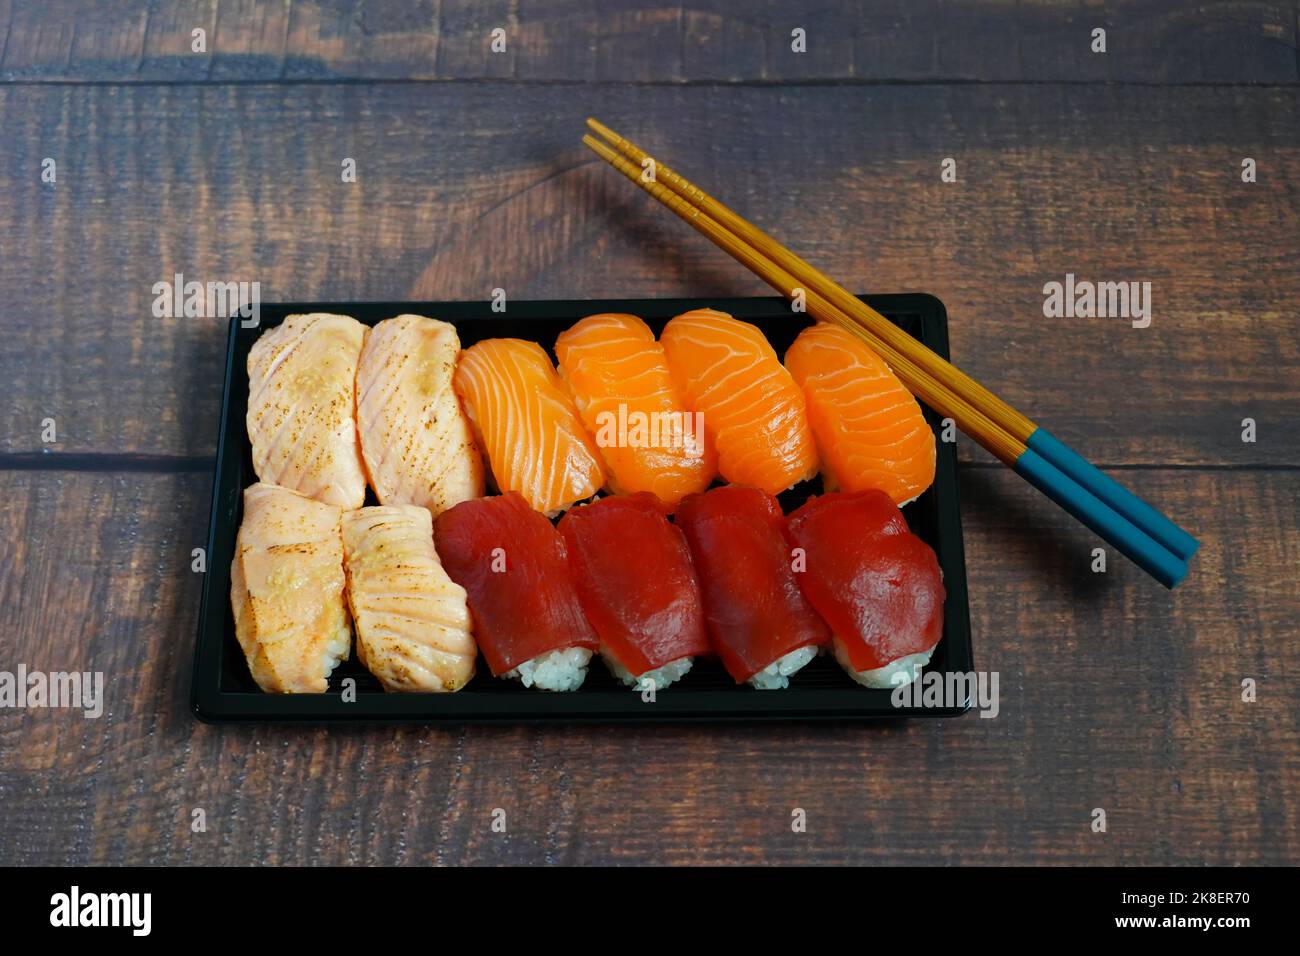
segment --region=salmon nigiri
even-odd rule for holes
[[[242,521],[237,534],[231,572],[231,602],[237,640],[248,662],[253,678],[264,691],[278,693],[325,693],[328,688],[328,677],[339,662],[349,656],[352,634],[344,601],[344,572],[340,509],[273,484],[257,483],[244,490]]]
[[[542,347],[533,342],[508,338],[482,340],[463,352],[454,376],[454,385],[488,460],[495,481],[501,492],[518,492],[531,507],[551,517],[595,493],[605,482],[598,449],[585,428],[571,398]]]
[[[434,524],[436,549],[450,578],[465,589],[479,646],[494,676],[518,679],[527,687],[558,691],[575,691],[584,681],[592,652],[599,647],[599,640],[585,616],[575,588],[563,538],[546,518],[533,509],[515,492],[460,503],[439,515]]]
[[[350,316],[319,313],[288,316],[282,324],[265,332],[251,347],[247,361],[249,385],[246,425],[251,445],[254,470],[261,480],[292,489],[326,503],[350,510],[362,506],[365,495],[365,480],[355,420],[357,368],[367,329]]]
[[[381,505],[413,504],[426,508],[435,516],[460,501],[484,495],[483,466],[467,420],[453,391],[452,378],[461,346],[453,325],[421,316],[405,314],[379,322],[368,333],[357,372],[357,418],[361,447],[368,477]]]
[[[471,631],[465,590],[449,578],[435,553],[430,511],[418,505],[389,505],[344,512],[342,523],[348,601],[356,627],[358,659],[389,691],[452,692],[461,689],[474,675],[477,650]]]
[[[818,463],[814,441],[807,419],[804,396],[759,329],[716,310],[702,309],[682,314],[669,322],[660,337],[672,373],[694,410],[702,414],[706,438],[716,444],[719,472],[728,482],[754,486],[774,495],[816,474]]]
[[[935,438],[917,402],[881,358],[851,332],[830,323],[818,323],[802,331],[785,355],[785,365],[804,393],[810,422],[819,450],[826,490],[861,491],[871,489],[883,490],[900,506],[916,498],[934,481],[936,462]]]
[[[716,473],[716,456],[670,374],[663,349],[648,326],[637,315],[603,314],[586,317],[560,335],[555,346],[561,375],[570,388],[585,425],[594,436],[606,466],[610,490],[618,494],[650,492],[672,508],[687,494],[704,491]]]
[[[700,581],[707,624],[715,648],[732,678],[763,690],[788,687],[789,677],[814,658],[820,646],[830,641],[830,631],[806,599],[797,582],[781,509],[775,498],[758,488],[723,486],[683,500],[676,519],[685,532]]]

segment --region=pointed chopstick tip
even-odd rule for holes
[[[620,138],[614,131],[597,120],[593,117],[588,117],[585,124],[603,138],[611,142],[617,142]]]
[[[606,144],[601,142],[589,134],[582,136],[582,143],[590,149],[598,154],[603,156],[612,152]]]

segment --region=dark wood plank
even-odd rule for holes
[[[210,37],[211,69],[208,75],[215,80],[279,79],[284,74],[287,57],[291,2],[269,3],[258,0],[224,0],[216,6],[217,14],[215,28]]]
[[[1200,83],[1259,82],[1294,83],[1296,78],[1288,75],[1296,70],[1296,5],[1230,4],[1128,3],[1099,5],[1080,0],[1046,9],[1035,3],[1029,6],[1037,11],[1019,17],[1018,65],[1011,78],[1037,81],[1186,82]],[[980,39],[997,33],[988,23],[988,11],[980,10],[963,24],[977,53],[994,59],[1001,53]],[[1106,29],[1106,54],[1092,52],[1092,30]],[[979,62],[969,68],[978,79]],[[954,41],[963,34],[953,31]]]
[[[201,81],[212,77],[218,7],[218,0],[177,0],[173,2],[149,4],[146,28],[140,40],[139,66],[135,74],[142,80],[163,81]],[[194,52],[194,32],[197,28],[205,32],[206,53],[200,54]],[[123,77],[111,73],[97,75],[98,79],[119,79]]]
[[[1300,830],[1292,810],[1300,757],[1300,720],[1294,707],[1300,648],[1292,638],[1300,607],[1291,581],[1300,553],[1296,474],[1142,470],[1133,480],[1189,520],[1205,544],[1186,585],[1168,594],[1113,554],[1106,575],[1089,571],[1092,537],[1002,470],[968,466],[962,477],[977,667],[1001,674],[1000,716],[873,726],[717,726],[633,728],[349,728],[213,727],[195,723],[186,709],[199,581],[189,570],[189,551],[204,535],[210,482],[206,475],[0,472],[0,601],[7,610],[6,667],[103,670],[110,690],[106,714],[95,721],[64,711],[7,711],[0,715],[0,863],[480,863],[821,862],[1246,864],[1290,862],[1300,856]],[[798,806],[808,813],[808,833],[792,834],[789,814]],[[491,812],[500,806],[507,813],[507,834],[491,832]],[[1258,680],[1258,702],[1241,702],[1240,681]],[[1108,833],[1090,832],[1094,807],[1107,810]],[[194,807],[206,810],[208,833],[190,833]]]
[[[1300,103],[1287,89],[1070,87],[597,88],[401,84],[392,86],[0,87],[0,253],[7,335],[0,337],[0,376],[11,385],[11,413],[0,422],[0,454],[43,454],[42,419],[58,422],[57,452],[203,457],[213,454],[225,326],[216,320],[152,318],[153,284],[181,272],[191,279],[260,281],[264,300],[485,299],[499,286],[513,299],[764,293],[760,282],[587,154],[577,143],[588,111],[629,133],[855,290],[932,292],[947,304],[957,361],[1101,463],[1300,466],[1296,300],[1300,300]],[[1155,315],[1149,329],[1133,329],[1125,319],[1046,319],[1042,287],[1069,272],[1090,280],[1151,281]],[[1259,182],[1240,182],[1241,157],[1257,159]],[[58,183],[39,181],[44,156],[58,160]],[[341,183],[342,158],[357,159],[359,182]],[[958,182],[940,182],[940,161],[957,159]],[[1258,423],[1258,442],[1242,443],[1241,421]]]
[[[717,0],[671,5],[603,0],[420,0],[409,4],[386,0],[184,0],[180,3],[139,0],[91,0],[72,14],[54,4],[21,4],[8,17],[10,41],[0,63],[0,79],[28,81],[439,79],[515,78],[519,80],[681,82],[872,81],[1021,81],[1177,83],[1297,83],[1296,3],[1288,0],[1189,5],[1172,0],[1136,0],[1099,7],[1084,0],[1054,0],[1024,4],[1003,0],[950,4],[935,0],[810,5],[799,0],[764,0],[742,4]],[[193,54],[190,35],[197,26],[207,30],[207,52]],[[496,54],[489,49],[492,29],[507,30],[507,50]],[[1107,29],[1107,53],[1091,52],[1092,29]],[[792,30],[805,30],[806,53],[792,51]]]

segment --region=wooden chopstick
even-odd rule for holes
[[[880,343],[876,350],[883,353],[885,344],[905,354],[972,406],[980,410],[1010,436],[1052,464],[1184,562],[1200,547],[1196,539],[1140,498],[1100,471],[1045,429],[915,339],[791,251],[634,144],[598,121],[588,118],[587,125],[607,140],[614,148],[641,167],[653,161],[654,178],[767,257],[799,281],[799,287],[813,288]],[[898,368],[899,377],[909,384],[907,371]]]
[[[794,297],[798,289],[803,289],[808,312],[819,319],[840,324],[882,355],[911,389],[935,410],[954,419],[958,426],[1167,586],[1174,587],[1186,573],[1186,563],[1159,542],[1034,451],[1001,424],[914,359],[916,341],[871,309],[871,313],[910,342],[906,351],[895,346],[896,336],[877,337],[822,293],[828,281],[805,263],[805,267],[819,279],[814,288],[805,288],[791,271],[753,246],[692,203],[684,192],[669,191],[660,181],[664,167],[657,164],[654,178],[642,177],[642,169],[592,136],[584,136],[584,144],[787,297]],[[682,179],[686,189],[703,194]],[[783,248],[768,239],[779,250]]]
[[[879,343],[816,290],[804,289],[808,312],[816,318],[840,324],[882,355],[888,364],[907,381],[917,395],[942,414],[953,418],[957,426],[1010,466],[1025,452],[1025,445],[959,396],[951,393],[936,379],[889,343]],[[763,255],[701,211],[690,206],[683,197],[673,194],[657,183],[640,183],[644,188],[693,226],[787,297],[793,297],[801,285],[788,271]],[[631,180],[640,182],[640,170],[592,137],[586,136],[582,141]]]
[[[788,249],[686,180],[669,167],[655,160],[654,174],[656,179],[754,247],[797,279],[800,287],[813,287],[839,309],[855,319],[873,335],[902,352],[916,352],[917,340]],[[1010,434],[1023,443],[1033,430],[1034,423],[932,351],[922,346],[916,357],[917,364],[928,369],[974,406],[982,408]],[[651,157],[637,146],[590,117],[586,123],[620,152],[639,166]]]

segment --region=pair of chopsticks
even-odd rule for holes
[[[928,348],[778,242],[629,141],[592,118],[586,124],[602,138],[585,135],[582,143],[790,300],[802,292],[808,313],[818,320],[836,323],[851,332],[881,356],[911,391],[1051,499],[1170,589],[1184,578],[1199,542],[1167,517],[1089,463],[1060,440]]]

